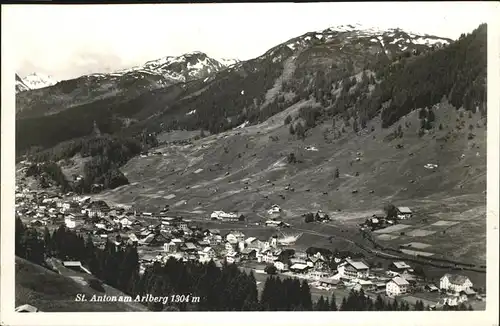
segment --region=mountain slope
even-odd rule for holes
[[[43,312],[88,312],[105,311],[109,312],[114,311],[136,311],[141,310],[146,311],[147,307],[141,307],[139,304],[119,302],[79,302],[75,301],[77,294],[85,294],[88,300],[94,295],[103,295],[106,293],[101,293],[79,283],[69,277],[64,276],[34,264],[22,258],[16,257],[15,261],[16,277],[15,276],[16,295],[15,302],[17,306],[24,304],[29,304],[34,306]],[[125,295],[122,293],[113,293],[113,295]]]
[[[301,214],[322,210],[332,216],[336,225],[353,229],[368,217],[381,211],[385,203],[391,202],[397,205],[410,207],[416,214],[414,229],[429,236],[398,235],[388,243],[396,247],[414,241],[432,244],[428,249],[435,257],[460,259],[485,264],[485,246],[486,134],[485,121],[479,113],[469,115],[445,102],[434,106],[436,127],[419,136],[420,120],[416,111],[405,116],[396,124],[386,129],[382,128],[380,116],[371,120],[366,127],[356,132],[340,118],[325,120],[309,130],[304,140],[292,135],[283,121],[287,115],[297,116],[303,107],[315,106],[313,101],[302,101],[259,124],[225,132],[185,144],[170,144],[156,148],[163,156],[135,157],[120,169],[129,180],[129,185],[100,193],[95,197],[111,203],[129,205],[154,211],[169,204],[172,212],[203,219],[215,210],[234,211],[244,214],[250,222],[264,222],[268,217],[265,212],[276,203],[283,209],[282,218],[298,228],[304,228]],[[437,233],[441,228],[429,225],[441,220],[456,222],[455,228],[447,229],[446,234]],[[462,124],[473,126],[474,139],[469,138],[469,128],[461,128]],[[436,169],[426,168],[428,163],[437,165]],[[294,153],[297,163],[290,160],[290,153]],[[396,136],[398,125],[402,125],[402,132]],[[339,169],[339,177],[335,178],[335,169]],[[427,223],[420,221],[424,216],[428,219]],[[294,190],[286,190],[289,184]]]
[[[54,114],[76,106],[87,104],[98,100],[118,97],[130,99],[149,91],[166,87],[178,83],[191,81],[205,78],[216,72],[226,68],[225,64],[209,57],[201,52],[193,52],[177,57],[166,57],[144,63],[144,65],[105,74],[98,73],[60,82],[53,86],[20,93],[16,97],[16,118],[34,117]],[[32,76],[29,80],[32,84],[40,85],[41,81]],[[33,89],[29,83],[28,88]]]

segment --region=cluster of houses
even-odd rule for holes
[[[383,293],[391,297],[401,296],[416,292],[424,283],[426,291],[447,293],[443,304],[456,305],[477,295],[470,280],[463,275],[446,274],[441,278],[439,287],[426,283],[415,274],[411,266],[401,261],[393,262],[388,269],[372,268],[362,260],[351,259],[349,255],[341,255],[337,257],[326,257],[319,252],[313,254],[290,249],[289,245],[301,235],[274,235],[267,239],[262,240],[255,237],[246,237],[241,231],[233,230],[223,233],[217,229],[205,229],[179,216],[174,216],[166,210],[157,213],[139,212],[120,208],[110,207],[105,201],[92,201],[90,197],[76,196],[70,193],[64,196],[46,192],[36,192],[16,187],[16,213],[26,222],[33,226],[54,225],[63,224],[79,233],[90,235],[95,245],[102,248],[108,240],[118,246],[127,245],[137,245],[142,271],[156,261],[165,261],[172,257],[186,261],[215,262],[219,265],[223,262],[232,263],[241,263],[250,262],[254,265],[274,266],[279,273],[308,279],[319,288],[330,289],[338,287],[348,287],[376,293]],[[238,214],[216,211],[211,214],[211,218],[237,220],[241,218]],[[411,216],[411,211],[406,208],[398,208],[398,216]],[[280,213],[281,209],[277,205],[269,210],[270,214]]]
[[[233,212],[229,212],[229,213],[222,211],[215,211],[211,213],[210,218],[213,220],[217,220],[226,222],[230,222],[243,221],[245,218],[245,216],[241,214],[237,214]]]
[[[400,220],[404,220],[408,219],[412,217],[413,213],[410,208],[406,207],[396,207],[397,213],[396,218],[390,218],[383,214],[375,214],[368,218],[366,220],[361,226],[362,229],[369,228],[373,231],[374,230],[381,229],[391,225],[396,224]]]

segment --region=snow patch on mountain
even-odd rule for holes
[[[219,58],[214,59],[216,60],[222,64],[224,66],[229,67],[234,65],[240,62],[239,60],[235,59]]]
[[[30,89],[37,89],[47,87],[54,85],[58,82],[50,76],[39,73],[33,73],[29,75],[28,75],[22,79],[23,83]]]
[[[17,93],[29,90],[30,89],[24,82],[21,77],[17,74],[15,74],[15,87],[16,93]]]

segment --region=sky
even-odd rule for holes
[[[49,75],[58,80],[68,79],[91,73],[107,72],[139,65],[147,61],[170,55],[175,56],[194,51],[201,51],[214,58],[234,58],[245,60],[257,57],[276,45],[307,32],[321,30],[337,25],[355,23],[382,28],[398,28],[419,34],[428,34],[456,39],[463,33],[470,32],[483,22],[487,22],[492,12],[490,2],[395,2],[337,3],[328,3],[178,4],[80,5],[2,5],[2,29],[7,28],[11,40],[15,69],[21,77],[34,72]]]

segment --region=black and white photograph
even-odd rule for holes
[[[25,316],[40,324],[56,313],[118,313],[84,317],[99,322],[164,324],[171,318],[195,324],[194,312],[274,312],[269,314],[225,315],[223,323],[248,323],[257,315],[265,323],[283,324],[350,323],[348,316],[378,324],[447,325],[498,325],[498,193],[499,27],[495,20],[499,12],[497,2],[181,3],[56,5],[51,3],[2,5],[2,324],[18,325]],[[52,322],[85,323],[77,314],[63,314]],[[195,320],[201,324],[220,323],[208,314]],[[134,318],[135,312],[148,313]]]

